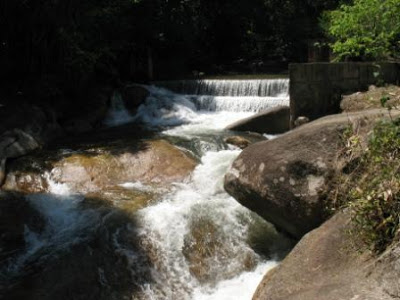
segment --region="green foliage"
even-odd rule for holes
[[[400,126],[400,120],[393,122],[391,121],[381,122],[376,125],[370,138],[366,149],[363,149],[356,134],[347,137],[347,151],[353,153],[358,153],[357,165],[353,168],[352,172],[347,179],[342,180],[340,188],[342,191],[340,202],[345,206],[349,207],[352,215],[352,219],[355,225],[354,234],[360,235],[362,240],[373,250],[377,252],[381,252],[399,235],[400,225]]]
[[[321,23],[328,35],[333,39],[332,48],[338,60],[377,60],[391,58],[398,58],[400,54],[400,1],[396,0],[355,0],[349,5],[345,4],[341,5],[339,9],[327,12],[323,15]]]

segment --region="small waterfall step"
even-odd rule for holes
[[[268,79],[236,80],[221,79],[189,80],[163,81],[153,82],[154,85],[165,88],[180,94],[199,95],[245,97],[267,97],[288,96],[289,88],[289,79],[282,78],[280,79]]]

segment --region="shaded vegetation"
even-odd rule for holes
[[[161,78],[194,75],[204,72],[210,74],[235,72],[248,73],[259,70],[276,70],[283,67],[290,61],[305,61],[307,57],[307,41],[322,36],[318,26],[318,17],[323,10],[334,8],[339,0],[300,1],[296,0],[279,1],[275,0],[208,1],[200,0],[90,0],[86,1],[72,0],[61,1],[49,0],[5,0],[0,2],[0,79],[4,86],[12,86],[12,91],[22,91],[44,97],[75,96],[92,85],[117,84],[122,80],[146,80],[152,77]]]

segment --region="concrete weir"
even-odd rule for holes
[[[290,80],[290,94],[291,126],[299,116],[305,116],[312,120],[316,119],[323,116],[340,112],[341,95],[366,90],[369,85],[392,84],[398,84],[400,80],[400,65],[397,63],[383,62],[385,63],[360,63],[352,62],[348,63],[318,63],[292,64],[289,66]]]

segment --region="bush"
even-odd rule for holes
[[[322,25],[324,29],[334,42],[331,45],[334,53],[337,55],[337,60],[376,60],[392,58],[398,58],[400,54],[400,2],[397,0],[354,0],[352,5],[342,4],[339,9],[327,12],[322,17]]]
[[[342,192],[337,196],[340,200],[338,204],[349,208],[351,212],[352,220],[354,224],[354,233],[361,236],[361,239],[373,250],[377,252],[381,252],[398,236],[400,228],[400,128],[400,119],[396,121],[391,121],[381,122],[376,125],[368,142],[368,147],[363,149],[357,135],[348,134],[346,138],[347,142],[345,152],[348,158],[357,162],[353,167],[349,176],[341,175],[340,183],[338,188]],[[357,156],[356,160],[353,159]]]

